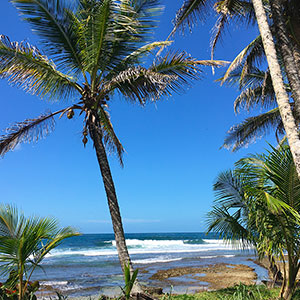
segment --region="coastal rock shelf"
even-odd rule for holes
[[[188,285],[194,285],[198,282],[200,290],[201,286],[209,284],[207,289],[218,289],[227,287],[232,286],[238,282],[246,284],[252,284],[256,282],[257,276],[253,268],[242,264],[236,264],[220,263],[218,264],[205,266],[203,267],[183,267],[175,268],[164,270],[160,270],[150,277],[150,280],[155,280],[164,281],[172,285],[176,285],[180,282],[184,283]]]

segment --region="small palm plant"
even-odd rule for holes
[[[128,265],[124,265],[124,278],[125,284],[124,288],[121,288],[126,300],[129,300],[131,295],[131,291],[132,291],[134,285],[137,278],[138,273],[138,269],[134,270],[133,274],[131,276],[130,267],[130,263],[126,264]]]
[[[3,274],[9,274],[10,282],[15,282],[15,287],[18,287],[18,300],[24,299],[26,291],[28,291],[29,281],[34,271],[49,252],[60,244],[66,238],[78,235],[71,227],[59,228],[57,220],[52,218],[40,218],[35,216],[27,218],[14,207],[10,205],[0,205],[0,262],[2,263],[0,268]]]

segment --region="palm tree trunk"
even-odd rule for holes
[[[19,271],[19,289],[18,293],[19,291],[18,299],[21,300],[23,299],[23,267],[21,264],[18,271]]]
[[[93,140],[97,158],[99,165],[105,189],[114,232],[117,250],[122,270],[124,275],[124,266],[129,264],[131,275],[133,272],[133,268],[128,251],[125,239],[121,216],[114,184],[104,145],[102,139],[102,135],[99,129],[94,125],[90,123],[89,128],[90,134]],[[136,292],[141,292],[142,290],[137,281],[134,290]]]
[[[272,275],[273,285],[274,286],[277,281],[283,279],[281,271],[278,268],[276,264],[276,262],[273,256],[269,254],[268,255],[269,267],[269,271]]]
[[[297,128],[295,121],[289,101],[289,97],[285,89],[285,88],[281,71],[280,66],[278,62],[275,46],[268,22],[266,14],[263,5],[262,0],[252,0],[259,28],[262,38],[263,44],[269,67],[273,85],[280,113],[282,120],[287,136],[290,147],[292,153],[298,176],[300,179],[300,140]]]
[[[289,266],[288,274],[287,283],[283,292],[282,297],[285,300],[290,300],[292,297],[295,290],[296,284],[296,279],[298,271],[298,267],[293,264],[290,263]],[[297,266],[297,263],[296,264]]]
[[[277,40],[278,47],[282,56],[285,68],[285,71],[292,90],[292,96],[294,100],[295,104],[295,108],[297,116],[297,119],[300,119],[300,80],[299,73],[296,62],[294,58],[294,47],[288,33],[286,26],[286,21],[284,18],[282,9],[281,5],[278,0],[276,1],[269,1],[271,7],[272,15],[274,23],[275,32]]]

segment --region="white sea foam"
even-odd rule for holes
[[[209,259],[213,258],[222,257],[228,258],[235,257],[235,255],[213,255],[209,256],[201,256],[198,258],[203,259]]]
[[[139,264],[143,264],[158,263],[163,263],[168,262],[179,261],[183,259],[181,258],[166,258],[159,257],[155,258],[143,259],[137,260],[133,260],[133,263]]]
[[[40,284],[44,286],[60,286],[67,285],[68,283],[68,281],[41,281]]]
[[[189,244],[182,240],[149,240],[128,239],[126,242],[129,248],[129,254],[141,254],[174,253],[178,253],[199,252],[219,250],[234,250],[237,248],[235,246],[227,243],[222,240],[216,240],[204,239],[202,244]],[[82,248],[78,249],[57,249],[52,251],[47,257],[66,256],[74,255],[85,256],[111,256],[117,255],[117,251],[115,245],[115,241],[111,241],[112,245],[106,248],[92,248],[86,249]]]

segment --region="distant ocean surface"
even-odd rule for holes
[[[46,257],[42,264],[42,268],[36,271],[32,279],[40,281],[43,288],[51,287],[61,292],[75,296],[97,294],[103,293],[108,294],[117,287],[124,285],[113,234],[86,234],[81,236],[71,238],[66,240]],[[161,282],[156,282],[149,279],[157,270],[178,267],[200,266],[222,262],[229,263],[243,263],[255,268],[260,280],[267,276],[267,271],[247,259],[255,256],[252,250],[241,251],[225,243],[214,234],[206,235],[202,233],[140,233],[138,234],[126,234],[127,244],[134,267],[139,269],[139,278],[141,282],[153,286],[162,287]]]

